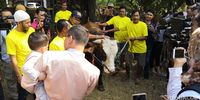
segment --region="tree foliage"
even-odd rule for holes
[[[152,9],[158,13],[161,13],[165,11],[172,11],[174,12],[178,10],[176,9],[178,9],[183,5],[185,4],[185,0],[99,0],[97,1],[102,3],[99,4],[106,4],[104,3],[101,2],[105,2],[111,2],[118,6],[123,5],[124,5],[129,9],[144,9],[144,10],[148,9]]]

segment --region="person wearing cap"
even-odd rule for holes
[[[109,21],[111,18],[117,15],[115,11],[114,10],[114,4],[112,3],[108,3],[107,8],[106,8],[104,13],[103,16],[105,21]],[[112,38],[114,38],[114,32],[110,32],[106,33],[106,35]],[[114,28],[114,26],[113,25],[109,25],[105,27],[105,30],[109,30]]]
[[[71,18],[70,16],[69,21],[69,23],[72,25],[70,27],[75,25],[79,25],[81,21],[82,15],[79,11],[75,10],[72,12]]]
[[[72,14],[68,22],[70,23],[70,29],[72,26],[79,25],[80,25],[82,17],[82,15],[79,11],[75,10],[72,12]],[[89,34],[89,38],[92,39],[100,39],[104,38],[104,35],[97,35]]]
[[[112,3],[108,3],[107,8],[106,10],[105,8],[105,13],[104,11],[105,15],[110,16],[112,16],[110,19],[114,16],[115,16],[114,9],[114,4]]]
[[[49,50],[63,50],[61,51],[65,50],[64,47],[64,41],[66,37],[66,34],[70,28],[70,25],[68,21],[64,19],[61,19],[56,23],[57,35],[51,42],[49,46]]]
[[[67,10],[67,2],[65,2],[67,1],[63,2],[61,6],[61,10],[56,13],[55,18],[55,23],[59,22],[58,21],[58,20],[63,19],[69,20],[70,17],[72,13],[70,12],[72,11]]]
[[[0,67],[1,69],[2,81],[1,81],[3,89],[4,97],[5,100],[17,100],[18,98],[17,88],[15,87],[17,87],[16,76],[13,70],[11,63],[11,61],[8,54],[7,55],[6,42],[6,36],[8,32],[9,31],[4,30],[0,30],[0,39],[1,55],[1,60],[2,66]],[[4,8],[1,13],[3,20],[3,22],[8,24],[12,25],[13,22],[14,24],[14,20],[12,19],[6,19],[11,16],[12,16],[12,15],[11,11],[7,8]]]
[[[14,19],[17,24],[17,26],[9,32],[9,33],[6,38],[7,53],[10,57],[12,64],[14,70],[17,77],[18,85],[18,91],[19,95],[18,96],[18,100],[26,100],[26,95],[29,93],[23,89],[20,84],[21,83],[21,79],[23,74],[22,71],[22,67],[25,62],[25,60],[27,56],[31,51],[28,45],[28,38],[31,33],[35,31],[31,26],[31,22],[30,17],[28,13],[22,10],[17,10],[14,14]]]

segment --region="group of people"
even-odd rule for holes
[[[77,24],[80,24],[81,13],[77,11],[71,12],[68,19],[62,18],[64,11],[61,11],[56,14],[56,22],[57,36],[49,43],[49,42],[52,37],[48,30],[45,34],[44,27],[44,21],[46,13],[46,8],[41,7],[36,10],[35,16],[36,16],[32,23],[29,14],[23,9],[16,9],[14,16],[14,20],[10,21],[7,17],[12,15],[11,11],[5,8],[1,12],[4,22],[14,25],[11,30],[1,30],[1,40],[2,62],[3,66],[1,67],[2,77],[2,82],[5,100],[26,100],[27,98],[31,99],[44,100],[71,100],[75,99],[82,100],[86,95],[90,94],[97,84],[100,72],[98,68],[97,68],[87,60],[85,58],[84,49],[90,37],[94,37],[93,35],[89,35],[88,30],[82,26]],[[29,94],[30,93],[34,93],[35,97]],[[12,24],[15,23],[16,25]]]
[[[2,82],[5,100],[13,99],[16,100],[26,100],[28,94],[33,92],[36,96],[35,99],[40,100],[64,100],[83,99],[86,95],[90,94],[98,82],[99,90],[104,91],[104,87],[102,81],[102,74],[103,70],[100,70],[86,59],[84,52],[92,52],[92,48],[84,48],[90,39],[100,39],[106,37],[103,35],[96,35],[90,34],[86,28],[80,25],[82,14],[78,11],[72,11],[67,10],[67,2],[62,2],[61,10],[56,13],[55,18],[57,36],[53,38],[50,29],[45,29],[44,24],[47,11],[45,7],[39,7],[36,11],[32,24],[30,17],[25,8],[21,7],[14,12],[14,20],[6,18],[13,15],[8,9],[3,9],[1,13],[5,23],[9,23],[13,26],[10,32],[3,30],[0,31],[1,42],[2,64],[1,70],[3,79]],[[127,53],[121,54],[119,60],[120,62],[118,66],[122,67],[124,63],[124,59],[123,55],[125,55],[126,65],[125,63],[126,71],[126,75],[125,79],[133,79],[135,84],[140,84],[140,78],[149,79],[149,70],[151,68],[158,72],[160,67],[160,61],[159,63],[163,39],[162,35],[164,34],[163,30],[158,28],[159,22],[153,22],[154,14],[153,10],[147,10],[145,13],[145,17],[143,21],[141,21],[141,12],[138,10],[133,10],[130,18],[126,16],[126,7],[120,6],[118,15],[115,14],[113,4],[109,3],[105,16],[105,21],[96,23],[100,26],[104,26],[107,28],[101,32],[109,36],[117,41],[118,51],[122,50]],[[189,54],[191,58],[190,66],[191,66],[190,72],[183,75],[185,79],[186,87],[194,84],[192,83],[198,83],[198,64],[198,45],[199,29],[194,29],[199,27],[199,17],[191,15],[193,19],[193,29],[195,30],[191,36],[192,37],[189,43]],[[186,60],[183,58],[174,60],[174,66],[179,68],[170,68],[170,73],[168,89],[168,99],[173,100],[184,97],[182,93],[177,92],[181,90],[180,81],[181,67]],[[169,84],[177,84],[177,88],[172,85]],[[132,61],[137,61],[135,66]],[[189,11],[187,17],[191,17]],[[128,47],[124,48],[128,42]],[[174,75],[177,79],[175,82]],[[194,77],[197,80],[193,80]],[[173,90],[175,87],[176,91]],[[193,91],[195,95],[195,91]]]

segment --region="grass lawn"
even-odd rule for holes
[[[154,74],[153,73],[149,74],[151,75],[150,79],[146,80],[143,79],[138,85],[134,85],[132,80],[128,81],[123,81],[121,80],[124,74],[125,74],[123,71],[114,76],[110,76],[106,74],[104,74],[104,78],[105,90],[104,92],[101,92],[96,89],[87,97],[86,96],[85,100],[131,100],[131,95],[135,93],[143,93],[143,92],[147,93],[147,100],[161,100],[160,95],[166,94],[166,90],[167,84],[166,77],[162,77]]]

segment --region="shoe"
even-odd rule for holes
[[[97,89],[102,92],[106,90],[105,89],[103,85],[99,85],[98,84]]]

